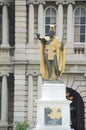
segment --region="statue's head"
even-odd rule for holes
[[[49,36],[52,38],[55,34],[55,25],[50,25]]]

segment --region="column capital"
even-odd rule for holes
[[[4,66],[2,67],[0,72],[2,76],[9,76],[9,74],[8,67],[6,66]]]
[[[64,4],[64,0],[57,0],[56,3],[56,5],[63,4]]]
[[[28,72],[27,71],[26,76],[37,76],[39,74],[36,72]]]
[[[4,70],[2,72],[1,70],[1,75],[4,76],[8,77],[9,75],[9,73]]]
[[[42,76],[41,75],[40,71],[37,71],[33,70],[35,71],[29,70],[28,70],[26,74],[26,76],[40,76],[38,75]]]
[[[65,5],[66,3],[66,5],[71,4],[75,4],[75,0],[64,0],[63,4]]]
[[[3,6],[9,6],[11,4],[8,2],[0,2],[0,5]]]
[[[86,73],[85,71],[84,76],[86,79]]]
[[[28,4],[34,4],[34,0],[28,0],[27,3]]]
[[[32,0],[28,0],[27,3],[28,4],[43,4],[44,6],[45,2],[44,0],[39,1],[41,0],[34,0],[36,1]]]
[[[30,73],[27,72],[26,74],[27,78],[28,76],[32,76],[34,74]]]
[[[41,0],[38,0],[38,4],[42,4],[45,5],[45,1],[43,0],[39,1]]]

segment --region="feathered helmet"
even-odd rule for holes
[[[55,25],[50,25],[50,30],[53,30],[55,33]]]

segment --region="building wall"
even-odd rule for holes
[[[10,73],[14,75],[14,82],[13,89],[9,91],[9,95],[13,94],[14,96],[11,101],[9,100],[11,104],[14,99],[14,109],[12,105],[11,114],[12,121],[25,121],[29,122],[30,126],[35,126],[36,124],[36,104],[35,100],[41,97],[41,90],[42,78],[40,72],[40,61],[39,63],[40,55],[39,42],[36,37],[36,33],[41,33],[44,37],[44,23],[40,24],[41,22],[39,21],[44,20],[44,13],[45,9],[49,6],[53,6],[58,10],[59,5],[62,4],[63,8],[63,39],[66,44],[65,46],[66,50],[66,64],[64,73],[62,77],[63,80],[67,87],[71,88],[77,92],[79,93],[83,100],[84,104],[84,115],[85,125],[86,123],[86,43],[84,46],[84,54],[80,53],[81,54],[74,54],[74,50],[79,47],[74,45],[73,40],[72,41],[68,41],[68,33],[72,40],[73,39],[72,34],[69,27],[69,30],[68,27],[68,18],[71,20],[70,16],[68,14],[68,8],[69,4],[72,4],[73,8],[73,12],[76,7],[83,5],[82,6],[86,8],[84,2],[80,2],[78,1],[74,2],[70,1],[70,3],[66,3],[66,5],[64,2],[60,3],[60,1],[56,2],[51,0],[52,1],[44,0],[40,1],[26,0],[15,0],[15,3],[13,0],[9,8],[9,16],[12,15],[14,16],[11,22],[11,17],[9,18],[10,22],[10,35],[9,33],[10,40],[9,44],[11,45],[11,49],[8,47],[1,46],[0,49],[0,75],[2,78],[2,82],[4,78],[3,78],[5,74],[5,81],[9,73]],[[2,128],[2,121],[4,126],[7,126],[7,122],[8,122],[7,118],[3,119],[3,121],[1,117],[0,125]],[[43,7],[43,15],[41,19],[39,19],[41,6]],[[15,16],[15,26],[14,23],[14,18]],[[14,27],[15,29],[15,37],[14,34]],[[14,8],[10,9],[11,7],[15,7],[15,10]],[[15,15],[13,11],[13,9],[15,11]],[[58,35],[60,32],[57,31]],[[6,84],[3,86],[7,87]],[[1,3],[4,1],[0,1]],[[3,40],[2,38],[2,42],[3,44]],[[10,120],[9,118],[9,122],[11,122]],[[11,33],[12,31],[13,35]],[[10,113],[9,116],[10,118]],[[85,128],[86,130],[86,125]]]

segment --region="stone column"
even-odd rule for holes
[[[27,11],[26,0],[15,0],[15,59],[16,61],[20,61],[21,62],[22,60],[23,64],[26,59],[26,50],[27,36]]]
[[[32,75],[28,75],[28,121],[30,125],[31,126],[32,126],[32,122],[33,110],[33,76]]]
[[[9,42],[9,26],[8,13],[8,7],[9,3],[8,3],[4,1],[3,0],[2,7],[2,41],[0,53],[0,62],[9,63],[10,63],[10,58],[9,54],[10,56],[9,51],[9,47],[10,49]]]
[[[57,20],[57,30],[56,28],[57,32],[57,36],[58,36],[60,40],[62,40],[63,32],[63,7],[62,3],[59,3],[58,7]]]
[[[2,13],[2,45],[0,46],[5,47],[9,47],[9,28],[8,15],[8,11],[7,4],[3,4]]]
[[[6,122],[8,121],[8,92],[7,79],[7,74],[6,73],[2,73],[2,94],[1,98],[2,96],[1,103],[1,121]]]
[[[34,42],[34,7],[33,3],[30,3],[29,6],[29,21],[28,19],[29,23],[29,28],[28,33],[29,31],[28,37],[29,41],[27,42],[32,43]]]
[[[42,38],[43,36],[43,3],[39,3],[38,10],[38,32]]]
[[[41,75],[38,75],[38,79],[37,92],[37,98],[40,99],[42,94],[42,87],[41,89],[42,85],[42,79]]]
[[[69,43],[73,42],[73,7],[71,3],[69,3],[67,11],[67,43]]]

